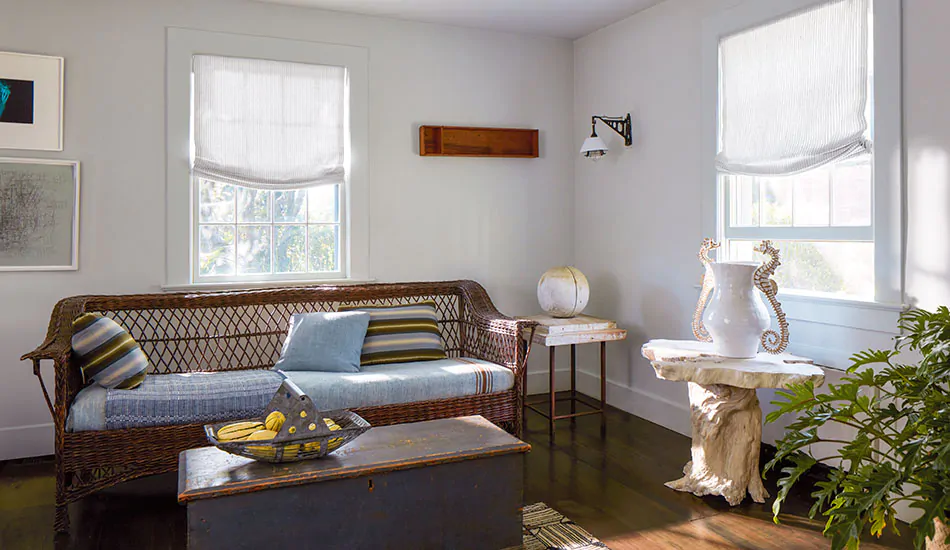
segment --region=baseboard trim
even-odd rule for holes
[[[689,407],[687,402],[679,403],[649,392],[612,381],[608,377],[607,384],[607,401],[610,405],[687,436],[691,435],[691,426],[689,416]],[[577,389],[582,393],[596,399],[600,394],[600,376],[578,369],[577,374]],[[528,372],[528,393],[532,395],[548,393],[548,372]],[[570,369],[557,369],[556,374],[556,389],[560,391],[569,390]]]
[[[549,392],[549,372],[545,370],[546,371],[528,372],[527,381],[527,390],[528,395],[545,394]],[[570,369],[556,369],[555,373],[556,391],[570,390]]]
[[[691,435],[691,429],[688,402],[680,403],[638,388],[632,387],[612,381],[608,377],[607,384],[607,400],[608,404],[639,417],[687,436]],[[579,370],[578,375],[578,389],[587,395],[600,396],[600,376]]]
[[[8,460],[47,455],[53,454],[54,445],[54,427],[52,423],[41,424],[0,428],[0,460]]]

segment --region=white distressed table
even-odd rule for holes
[[[824,372],[810,360],[788,354],[773,355],[762,353],[751,359],[733,359],[715,355],[712,343],[691,341],[651,340],[642,346],[642,353],[651,363],[659,379],[688,382],[692,431],[691,461],[684,466],[684,477],[665,483],[667,487],[699,496],[710,495],[722,496],[733,506],[738,505],[748,492],[755,502],[763,503],[769,495],[762,483],[759,462],[762,427],[762,415],[755,388],[784,388],[791,384],[812,381],[818,386],[824,382]]]
[[[593,414],[599,414],[603,417],[606,407],[605,399],[606,391],[606,342],[624,340],[627,334],[626,330],[618,328],[613,321],[582,315],[571,318],[556,318],[545,314],[524,318],[538,323],[533,335],[532,342],[549,348],[549,376],[550,392],[544,401],[529,403],[527,399],[527,372],[523,381],[525,407],[540,414],[549,420],[549,432],[553,437],[556,420],[558,420]],[[600,343],[600,378],[601,392],[599,404],[588,403],[576,390],[576,345],[589,343]],[[570,358],[570,396],[560,399],[556,398],[555,383],[556,347],[569,345],[571,349]],[[556,404],[557,400],[570,401],[571,413],[556,415]],[[579,403],[592,409],[579,412],[575,408]],[[546,405],[546,411],[536,405]],[[528,339],[528,332],[524,336]]]

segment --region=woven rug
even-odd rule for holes
[[[543,503],[524,506],[523,517],[523,550],[602,550],[608,547],[572,521]]]

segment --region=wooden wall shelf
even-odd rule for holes
[[[535,129],[460,127],[443,126],[421,126],[419,150],[421,156],[495,157],[504,158],[537,158],[539,154],[539,131]]]

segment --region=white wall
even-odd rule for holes
[[[904,0],[903,21],[904,32],[903,65],[905,139],[908,193],[906,286],[909,299],[926,308],[950,304],[950,245],[947,241],[950,234],[950,98],[947,93],[950,88],[950,57],[934,53],[948,51],[950,40],[944,22],[950,20],[950,3],[943,0]]]
[[[42,341],[53,304],[61,297],[84,293],[157,292],[164,279],[165,213],[164,57],[166,27],[172,26],[362,46],[369,49],[370,98],[371,275],[383,281],[471,278],[483,283],[501,310],[510,314],[535,314],[534,287],[544,269],[571,262],[573,241],[572,123],[572,42],[237,1],[192,0],[6,0],[0,20],[0,50],[64,56],[66,61],[65,148],[61,154],[0,151],[1,155],[80,159],[83,173],[80,271],[69,273],[0,273],[0,300],[6,313],[0,321],[0,459],[52,453],[50,416],[29,366],[17,359]],[[419,124],[448,124],[540,128],[542,158],[536,160],[421,158],[416,154]]]
[[[602,133],[613,151],[596,164],[578,157],[575,161],[575,263],[588,276],[592,287],[591,312],[616,318],[629,329],[630,338],[610,351],[608,397],[612,404],[683,433],[690,433],[686,384],[656,380],[651,365],[640,356],[640,345],[652,338],[692,339],[690,321],[702,269],[696,257],[702,239],[703,183],[701,158],[702,72],[701,47],[703,19],[737,4],[742,0],[670,0],[575,41],[575,147],[579,147],[589,128],[591,114],[617,115],[632,112],[634,146],[625,150],[618,136],[605,129]],[[940,0],[905,0],[904,47],[904,81],[905,135],[909,159],[911,239],[910,294],[925,302],[947,302],[950,296],[950,248],[945,237],[950,229],[950,105],[944,93],[950,83],[947,59],[934,53],[948,50],[950,40],[939,24],[950,15],[950,6]],[[890,347],[896,313],[885,309],[867,308],[845,311],[786,303],[792,337],[791,352],[812,357],[831,367],[845,367],[850,354],[869,347]],[[781,433],[781,426],[767,426],[764,437],[769,442]],[[765,410],[775,392],[760,389],[759,396]],[[593,362],[590,349],[580,356]],[[581,377],[589,385],[592,377]]]

